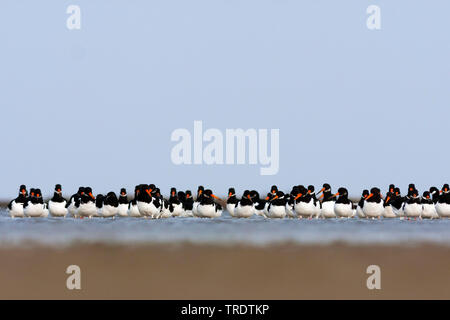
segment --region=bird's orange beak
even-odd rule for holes
[[[268,195],[265,199],[266,201],[270,199],[270,197]]]
[[[293,199],[296,200],[302,196],[303,194],[300,193]]]
[[[323,188],[317,193],[319,194],[325,190],[325,188]]]
[[[374,196],[374,194],[373,193],[369,194],[366,198],[366,200],[367,200]]]
[[[390,196],[388,196],[385,201],[388,202],[390,200]]]
[[[278,199],[278,196],[276,196],[271,200],[275,200]]]
[[[335,197],[339,196],[339,192],[338,192],[334,195],[332,196]]]
[[[219,199],[216,195],[212,194],[210,195],[215,199]]]
[[[89,195],[93,200],[94,198],[94,197],[92,193],[90,191]]]

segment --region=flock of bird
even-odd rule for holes
[[[330,185],[325,183],[320,191],[316,193],[313,185],[306,187],[302,185],[294,186],[289,194],[280,191],[276,185],[272,186],[269,193],[262,199],[256,190],[244,190],[242,197],[238,199],[234,188],[229,188],[226,202],[226,209],[233,218],[248,218],[255,215],[267,218],[352,218],[356,217],[376,219],[380,218],[423,219],[450,218],[450,187],[447,183],[440,190],[433,186],[420,196],[414,184],[410,184],[406,195],[402,196],[399,188],[394,185],[389,186],[387,194],[383,197],[380,189],[375,187],[370,190],[364,190],[360,199],[356,204],[349,199],[347,188],[340,187],[337,193],[333,193]],[[225,205],[210,189],[199,186],[195,200],[190,190],[177,192],[176,188],[171,188],[169,199],[164,198],[159,189],[153,184],[142,184],[135,187],[133,199],[129,200],[126,189],[122,188],[118,197],[114,192],[94,196],[90,187],[80,187],[77,192],[67,200],[63,197],[61,184],[57,184],[52,198],[45,203],[40,189],[30,189],[29,194],[25,185],[20,186],[18,197],[10,202],[7,209],[10,217],[47,217],[49,214],[54,217],[65,217],[69,215],[76,218],[109,217],[139,217],[156,219],[174,217],[189,217],[212,218],[221,217],[223,209],[221,203]]]

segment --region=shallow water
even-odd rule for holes
[[[366,220],[362,219],[329,219],[325,220],[287,219],[278,220],[255,217],[248,219],[240,219],[232,218],[225,212],[221,218],[213,219],[185,218],[174,218],[155,220],[136,218],[121,218],[111,219],[97,218],[89,219],[57,218],[10,218],[4,209],[0,209],[0,245],[41,244],[59,246],[81,243],[131,244],[188,242],[206,244],[240,244],[263,245],[289,242],[301,244],[326,244],[337,242],[352,244],[409,244],[430,243],[450,245],[450,219],[411,221],[395,219]]]

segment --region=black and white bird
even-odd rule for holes
[[[324,183],[322,189],[318,192],[322,194],[320,198],[322,199],[321,204],[321,217],[324,218],[333,218],[337,217],[334,211],[334,207],[336,198],[334,194],[332,194],[331,187],[328,183]]]
[[[48,210],[43,200],[42,194],[40,189],[34,189],[30,190],[30,195],[26,200],[23,206],[24,208],[24,215],[27,217],[47,217],[48,215]]]
[[[348,191],[345,187],[340,187],[334,197],[338,197],[335,203],[335,205],[334,210],[337,217],[342,218],[352,218],[355,213],[354,209],[353,208],[353,203],[349,200],[348,195]]]
[[[236,205],[234,211],[234,215],[232,216],[239,218],[248,218],[254,215],[254,206],[250,195],[250,191],[249,190],[245,190],[242,197]]]
[[[403,206],[403,210],[406,217],[415,219],[420,218],[420,217],[422,213],[422,208],[421,199],[419,196],[419,192],[415,189],[408,191],[408,195],[406,200]]]
[[[365,200],[369,194],[369,192],[366,188],[364,191],[363,189],[362,195],[357,205],[356,212],[356,213],[359,218],[366,218],[365,213],[364,215],[363,209],[365,201]]]
[[[439,199],[436,205],[436,210],[440,217],[443,218],[450,218],[450,189],[448,184],[444,184],[442,188],[441,193],[439,197]]]
[[[119,202],[118,209],[118,216],[123,217],[127,217],[128,215],[129,202],[128,199],[127,192],[125,188],[121,188],[119,197],[118,202]]]
[[[78,191],[70,197],[68,202],[66,204],[66,208],[68,209],[68,213],[72,216],[75,217],[79,217],[77,208],[78,208],[80,203],[81,197],[85,192],[85,188],[83,187],[79,187]]]
[[[118,199],[116,195],[113,191],[107,193],[106,197],[104,199],[102,214],[103,217],[110,217],[114,219],[115,217],[118,213],[119,203]]]
[[[197,210],[198,206],[200,203],[203,197],[204,188],[201,184],[200,186],[198,186],[196,199],[195,199],[193,207],[193,215],[196,217],[200,217]]]
[[[228,196],[226,204],[226,209],[231,216],[234,217],[234,211],[236,206],[238,202],[238,200],[236,196],[236,193],[234,188],[229,188],[228,192]]]
[[[431,197],[431,195],[429,191],[425,191],[422,196],[421,201],[422,209],[421,218],[426,219],[432,219],[439,218],[439,217],[436,211],[435,206]]]
[[[159,218],[161,209],[161,205],[160,200],[155,194],[156,189],[155,185],[151,184],[149,185],[143,184],[139,186],[139,191],[137,201],[137,205],[141,216],[145,218]]]
[[[179,216],[183,216],[183,206],[178,194],[176,188],[172,187],[170,191],[169,203],[172,207],[172,216],[175,217]],[[183,198],[183,194],[179,194],[182,196]]]
[[[287,200],[284,193],[281,191],[277,191],[275,196],[272,198],[270,203],[268,207],[268,215],[266,215],[270,218],[284,218],[286,215],[286,206]]]
[[[381,191],[379,188],[375,187],[371,189],[370,193],[364,201],[363,214],[368,218],[372,218],[372,219],[376,218],[379,219],[383,213],[384,209],[383,200],[381,196]]]
[[[218,199],[218,197],[214,195],[210,189],[206,189],[202,194],[200,201],[197,207],[197,215],[198,217],[207,218],[213,218],[220,217],[222,213],[222,208],[219,204],[214,201],[214,199]]]
[[[317,213],[317,209],[314,191],[314,187],[310,185],[308,189],[301,185],[297,187],[298,192],[294,199],[294,209],[296,213],[299,218],[310,218],[315,217]]]
[[[194,199],[190,190],[186,190],[185,195],[183,202],[183,208],[184,216],[187,217],[193,217],[193,213]]]
[[[68,210],[66,207],[67,203],[66,199],[62,196],[62,188],[60,184],[56,184],[55,186],[54,193],[53,197],[48,201],[48,209],[50,214],[54,217],[66,217]]]
[[[19,189],[19,193],[17,197],[10,202],[7,207],[8,214],[13,218],[18,217],[24,217],[24,210],[23,206],[28,197],[28,193],[25,185],[21,185]]]
[[[79,202],[75,202],[75,205],[77,209],[76,214],[80,217],[87,217],[89,218],[101,216],[98,212],[96,205],[96,199],[93,194],[92,191],[91,187],[85,187],[83,193],[80,198]]]

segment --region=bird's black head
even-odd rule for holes
[[[369,194],[369,192],[366,188],[364,191],[363,189],[362,196],[362,197],[366,198]]]
[[[56,184],[55,187],[55,192],[60,193],[62,192],[62,189],[61,184]]]
[[[275,185],[273,185],[270,190],[270,191],[272,194],[276,194],[278,191],[278,187]]]
[[[433,187],[430,187],[429,191],[431,195],[433,195],[437,193],[438,195],[439,193],[439,189],[435,188],[437,187],[431,186]]]
[[[423,191],[423,198],[430,199],[430,192],[429,191],[425,191],[424,193]]]
[[[324,192],[324,193],[331,192],[331,188],[330,184],[326,183],[324,183],[321,190],[320,189],[319,193]]]
[[[127,194],[127,192],[125,188],[121,188],[120,193],[121,196],[126,196]]]
[[[113,199],[117,199],[117,197],[115,193],[116,192],[111,191],[107,193],[107,197]]]
[[[342,187],[341,186],[338,190],[338,191],[337,195],[342,196],[348,196],[348,190],[346,188]]]
[[[401,194],[400,188],[396,187],[395,189],[394,187],[394,191],[395,195],[400,196]]]
[[[250,193],[250,196],[253,201],[258,201],[260,199],[260,195],[259,194],[256,190],[252,190]]]
[[[95,201],[96,207],[101,208],[103,204],[105,196],[104,198],[103,194],[98,194]]]
[[[308,187],[308,191],[311,193],[314,193],[315,191],[315,187],[313,185],[309,185]]]
[[[186,190],[186,198],[191,198],[192,197],[192,193],[191,190]]]
[[[377,195],[381,194],[381,190],[377,187],[373,187],[370,192],[375,195]]]
[[[299,193],[303,195],[307,194],[309,190],[307,189],[302,185],[301,184],[298,188],[298,192],[297,194]]]
[[[92,199],[96,199],[95,198],[92,193],[92,189],[89,187],[85,187],[85,191],[84,189],[85,194],[89,195]]]
[[[228,192],[228,196],[230,197],[235,195],[235,188],[229,188]]]
[[[394,184],[390,184],[389,187],[389,189],[388,189],[390,193],[394,193],[395,185]]]
[[[23,195],[26,195],[27,193],[26,187],[25,185],[21,185],[19,189],[19,193]]]
[[[35,190],[35,194],[36,198],[41,198],[42,196],[41,190],[38,188],[36,189]]]
[[[443,189],[442,187],[442,192],[446,193],[449,192],[450,188],[449,189],[449,184],[444,184]]]

